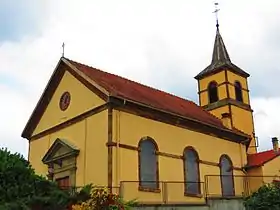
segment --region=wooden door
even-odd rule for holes
[[[67,176],[62,178],[56,179],[56,181],[58,185],[61,189],[69,189],[70,185],[70,181],[69,176]]]

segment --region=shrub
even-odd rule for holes
[[[88,200],[77,205],[73,205],[72,208],[74,210],[95,210],[112,209],[125,210],[129,210],[132,206],[136,204],[136,200],[129,201],[127,202],[122,199],[119,195],[111,193],[109,189],[104,187],[104,188],[97,187],[93,186],[91,191],[91,195],[89,199]]]
[[[245,206],[247,210],[276,210],[280,209],[280,185],[278,184],[268,184],[261,187],[255,192],[251,195],[244,199],[244,205]]]

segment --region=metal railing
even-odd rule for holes
[[[132,200],[136,199],[139,204],[202,204],[200,205],[206,204],[208,199],[223,198],[243,198],[250,195],[264,184],[271,183],[276,179],[280,180],[280,177],[270,176],[247,176],[243,175],[225,176],[231,179],[233,183],[223,182],[227,184],[226,190],[222,188],[222,181],[220,175],[206,175],[204,178],[204,182],[192,182],[170,181],[149,182],[129,181],[121,181],[119,186],[110,188],[111,192],[115,194],[118,194],[126,200]],[[71,187],[67,189],[73,193],[77,192],[83,188],[81,187]],[[108,186],[94,186],[99,188],[103,188]]]
[[[237,175],[231,176],[209,175],[204,176],[204,182],[194,183],[196,182],[188,182],[172,181],[174,182],[162,181],[158,182],[158,187],[153,189],[149,189],[141,188],[139,181],[122,181],[120,184],[120,195],[125,199],[129,200],[133,199],[137,199],[141,203],[161,203],[168,204],[181,203],[179,204],[190,203],[203,204],[207,203],[207,200],[213,198],[226,198],[228,199],[233,198],[233,199],[246,197],[250,195],[261,187],[265,184],[271,183],[277,178],[280,182],[280,177],[270,176],[255,176]],[[195,184],[199,186],[199,193],[187,193],[185,188],[192,185],[189,184]],[[156,186],[155,184],[151,184],[152,187]]]
[[[250,195],[257,190],[262,186],[265,184],[272,183],[274,179],[278,177],[273,176],[254,176],[238,175],[230,176],[210,175],[206,175],[205,178],[205,190],[206,198],[213,198],[217,197],[222,198],[229,198],[246,197]],[[225,178],[223,185],[222,183],[222,178]],[[280,176],[278,178],[280,181]]]
[[[183,204],[185,203],[206,204],[204,188],[204,182],[188,182],[172,181],[146,182],[146,181],[142,183],[138,181],[121,181],[120,186],[120,195],[126,200],[130,200],[137,199],[137,202],[141,203],[150,204],[156,204],[160,203],[167,204]]]

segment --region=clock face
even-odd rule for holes
[[[64,92],[61,97],[59,103],[60,108],[63,112],[64,111],[68,108],[70,103],[71,97],[69,92]]]

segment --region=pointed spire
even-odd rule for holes
[[[213,52],[211,65],[216,65],[214,64],[222,63],[231,62],[227,51],[222,38],[220,34],[219,28],[219,24],[218,13],[220,10],[218,7],[219,4],[217,2],[213,4],[215,5],[215,10],[214,12],[216,16],[216,34],[214,46]]]
[[[231,63],[231,61],[228,53],[224,43],[221,35],[219,31],[219,26],[217,22],[217,28],[215,40],[213,52],[212,56],[212,60],[211,65],[226,63]]]
[[[217,18],[216,27],[216,34],[213,51],[211,64],[197,75],[196,77],[195,75],[195,79],[201,79],[205,77],[210,74],[215,73],[221,69],[227,67],[225,68],[230,69],[236,73],[245,77],[249,77],[250,75],[232,63],[229,55],[220,33],[218,20]]]
[[[195,75],[195,79],[201,79],[207,76],[208,75],[218,72],[218,71],[226,68],[240,75],[245,77],[249,77],[250,75],[232,63],[224,43],[221,34],[220,34],[218,17],[218,13],[220,9],[218,7],[218,3],[215,3],[215,11],[212,13],[215,13],[216,17],[216,34],[213,51],[211,64],[202,71],[196,76]]]

